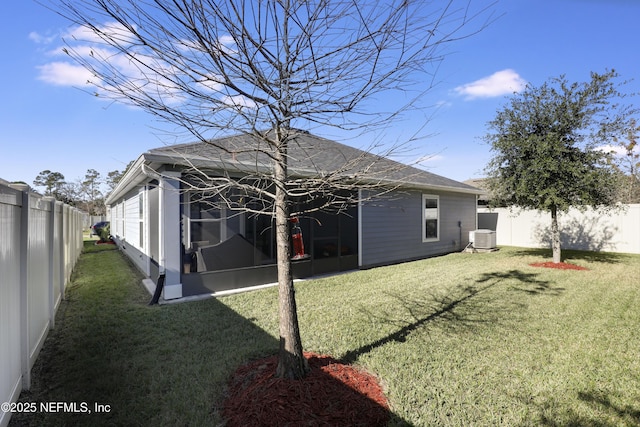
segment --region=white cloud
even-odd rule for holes
[[[51,43],[59,37],[56,35],[51,36],[47,36],[40,34],[36,32],[30,32],[28,36],[29,39],[37,44],[49,44]]]
[[[207,92],[214,93],[218,92],[223,89],[223,85],[219,82],[223,79],[220,78],[210,77],[197,83],[198,89]]]
[[[241,95],[236,95],[234,96],[223,96],[221,100],[224,104],[231,106],[237,109],[238,108],[245,107],[253,109],[258,108],[255,102]]]
[[[596,147],[595,149],[603,152],[612,154],[616,156],[621,157],[625,156],[628,154],[627,150],[623,147],[619,145],[612,145],[608,144],[610,145],[605,145]],[[636,154],[640,154],[640,146],[636,145],[633,150],[632,153]]]
[[[234,49],[235,41],[231,36],[220,36],[213,44],[210,44],[206,41],[197,41],[185,39],[181,40],[177,47],[180,51],[188,53],[203,53],[207,55],[211,54],[216,50],[222,53],[233,55],[238,52]]]
[[[434,155],[428,155],[422,156],[415,160],[413,164],[418,165],[423,165],[426,163],[431,163],[440,161],[444,159],[444,156],[436,154]]]
[[[49,45],[49,49],[43,56],[45,63],[37,67],[39,80],[52,85],[80,87],[92,84],[95,91],[106,98],[121,100],[128,104],[130,100],[127,96],[123,96],[121,92],[135,92],[139,95],[143,92],[170,105],[180,104],[187,101],[182,84],[189,84],[188,77],[179,69],[165,62],[136,42],[133,33],[124,25],[111,21],[98,27],[96,31],[84,26],[77,26],[53,37],[46,37],[33,31],[28,37],[36,44]],[[203,94],[212,94],[219,93],[223,86],[218,78],[213,76],[191,83],[193,89]],[[220,100],[231,108],[257,108],[256,104],[245,96],[224,96]],[[218,41],[220,50],[232,53],[233,39],[228,36],[221,36]],[[181,49],[189,55],[198,56],[201,52],[194,46],[184,40]],[[107,39],[111,37],[119,42],[126,54],[112,47],[100,37],[99,33],[103,33]],[[114,76],[113,80],[103,81],[99,78],[103,75]],[[94,68],[94,73],[79,63]],[[65,41],[63,46],[59,40]],[[75,64],[74,58],[80,62]]]
[[[226,35],[219,37],[218,41],[223,45],[227,46],[231,46],[235,44],[235,42],[234,38],[229,35]]]
[[[71,64],[67,62],[53,62],[37,67],[40,72],[39,77],[37,78],[47,83],[59,86],[77,86],[86,85],[93,77],[92,73],[83,67],[78,65]]]
[[[111,37],[124,43],[131,43],[135,42],[136,38],[127,27],[117,22],[107,22],[101,26],[97,26],[96,31],[86,26],[78,26],[71,29],[62,36],[69,43],[75,42],[80,43],[101,43],[104,41],[98,33],[103,33],[107,36]]]
[[[436,102],[435,107],[438,108],[448,108],[452,106],[453,104],[451,101],[443,100]]]
[[[86,27],[77,26],[64,33],[63,38],[67,46],[59,46],[52,49],[45,54],[50,57],[69,57],[65,52],[76,58],[80,58],[98,69],[105,69],[104,63],[121,73],[131,80],[140,79],[145,77],[141,72],[139,67],[127,56],[106,45],[94,31]],[[82,66],[71,61],[57,60],[52,61],[36,67],[39,71],[38,79],[47,83],[60,86],[74,86],[85,85],[89,79],[98,86],[104,84],[93,73]],[[98,29],[116,37],[124,43],[131,42],[133,37],[130,31],[125,27],[116,23],[106,23]],[[29,38],[38,43],[42,43],[43,37],[33,32]]]
[[[95,34],[95,32],[84,26],[78,26],[72,28],[64,34],[63,34],[62,38],[68,43],[93,43],[100,42],[100,38]]]
[[[460,95],[466,96],[466,99],[487,98],[496,97],[521,91],[526,87],[526,81],[517,73],[511,69],[506,69],[495,73],[491,75],[455,88],[455,92]]]

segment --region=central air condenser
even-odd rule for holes
[[[473,243],[473,247],[477,249],[494,249],[496,246],[496,232],[492,230],[481,229],[470,232],[470,242]],[[472,234],[473,232],[473,238]]]

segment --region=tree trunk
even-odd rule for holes
[[[551,225],[551,237],[552,245],[553,263],[561,263],[561,251],[560,236],[560,232],[558,224],[558,214],[557,209],[554,205],[551,209],[552,222]]]
[[[286,148],[278,153],[281,157],[275,161],[275,182],[276,188],[275,211],[277,257],[279,318],[279,325],[280,339],[279,358],[276,373],[277,378],[299,379],[304,377],[308,371],[308,364],[304,357],[297,315],[297,311],[290,258],[291,258],[289,219],[289,210],[286,190],[284,186],[286,181]]]

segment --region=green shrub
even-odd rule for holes
[[[106,226],[102,228],[99,232],[100,242],[107,242],[111,241],[110,226],[108,223]]]

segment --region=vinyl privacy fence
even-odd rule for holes
[[[83,246],[82,232],[86,214],[68,205],[29,191],[27,185],[9,185],[0,179],[0,402],[15,402],[23,389],[30,389],[31,369],[49,331],[55,324],[55,312],[64,295],[64,291]],[[11,413],[0,411],[0,427],[8,425]]]
[[[582,212],[576,209],[571,209],[565,213],[559,213],[559,226],[561,233],[561,243],[563,248],[580,250],[627,253],[640,253],[640,204],[623,205],[619,210],[604,213],[591,209]],[[498,245],[526,247],[551,247],[551,213],[534,210],[511,211],[507,208],[490,209],[486,208],[478,208],[478,229],[490,229],[496,231],[496,240]]]

